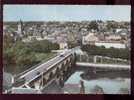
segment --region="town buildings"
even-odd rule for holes
[[[96,31],[96,29],[92,29],[91,26],[94,27],[90,24],[92,21],[71,22],[60,22],[56,21],[50,22],[22,22],[20,19],[20,22],[5,22],[4,25],[3,30],[3,34],[8,34],[12,36],[16,41],[18,37],[19,38],[22,38],[22,41],[25,42],[30,42],[30,41],[35,39],[39,41],[42,40],[46,39],[54,43],[58,43],[62,49],[67,46],[68,42],[74,43],[75,44],[79,43],[83,45],[89,45],[87,44],[96,45],[102,45],[106,46],[104,44],[109,45],[107,44],[111,45],[110,47],[117,47],[119,46],[114,46],[115,44],[118,45],[120,42],[120,45],[125,45],[125,47],[129,47],[130,49],[130,23],[128,22],[116,22],[112,21],[112,24],[118,27],[113,29],[112,26],[109,31],[108,26],[109,22],[108,21],[102,22],[104,21],[96,21],[97,25],[96,27],[98,27]],[[124,48],[124,46],[120,46],[123,48]],[[113,44],[113,46],[112,45],[110,44]]]

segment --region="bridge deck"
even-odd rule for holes
[[[71,51],[67,51],[63,54],[65,55],[61,57],[60,55],[59,57],[59,55],[50,60],[45,63],[42,64],[35,68],[24,74],[19,77],[21,80],[21,78],[25,78],[26,82],[27,83],[28,83],[41,75],[41,73],[47,72],[47,70],[48,70],[58,63],[62,61],[67,57],[73,53]],[[36,74],[39,73],[39,75]]]
[[[110,64],[102,64],[92,63],[80,62],[76,62],[76,66],[90,67],[99,68],[104,68],[117,69],[123,69],[130,70],[131,68],[131,66],[129,65],[124,65]]]

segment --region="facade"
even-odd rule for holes
[[[126,45],[121,43],[114,43],[110,42],[112,43],[108,42],[95,42],[95,45],[98,46],[104,46],[106,48],[112,48],[110,47],[117,48],[126,48]]]
[[[61,42],[60,44],[59,42],[60,49],[67,49],[68,48],[68,44],[65,42]]]
[[[18,31],[17,32],[20,37],[24,36],[23,35],[23,23],[20,19],[20,22],[18,24]]]
[[[98,37],[93,34],[95,33],[90,33],[86,36],[83,36],[82,43],[83,44],[93,44],[97,41],[99,41]]]
[[[110,35],[105,37],[106,41],[117,41],[121,40],[121,36],[119,35]]]

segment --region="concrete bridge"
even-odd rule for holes
[[[64,81],[72,74],[70,73],[73,68],[71,67],[74,67],[75,61],[75,53],[73,51],[69,50],[68,50],[64,52],[64,54],[59,55],[55,57],[47,62],[40,65],[39,66],[28,71],[26,71],[26,73],[21,74],[15,77],[14,80],[15,80],[13,86],[15,88],[22,88],[35,89],[40,90],[47,86],[49,84],[53,81],[55,81],[61,86],[65,85],[64,84]]]

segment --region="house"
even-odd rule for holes
[[[105,37],[106,41],[117,41],[121,40],[121,36],[119,35],[112,34],[114,35],[110,35]]]
[[[118,29],[120,28],[116,29],[116,33],[120,32],[121,30],[122,32],[122,29]]]
[[[60,49],[67,49],[68,48],[68,44],[65,42],[61,42],[60,44],[59,42]]]
[[[105,35],[103,34],[99,34],[98,37],[99,41],[105,41]]]
[[[99,41],[98,37],[93,34],[95,33],[89,33],[88,35],[84,36],[83,36],[82,40],[82,44],[93,44],[97,41]]]

